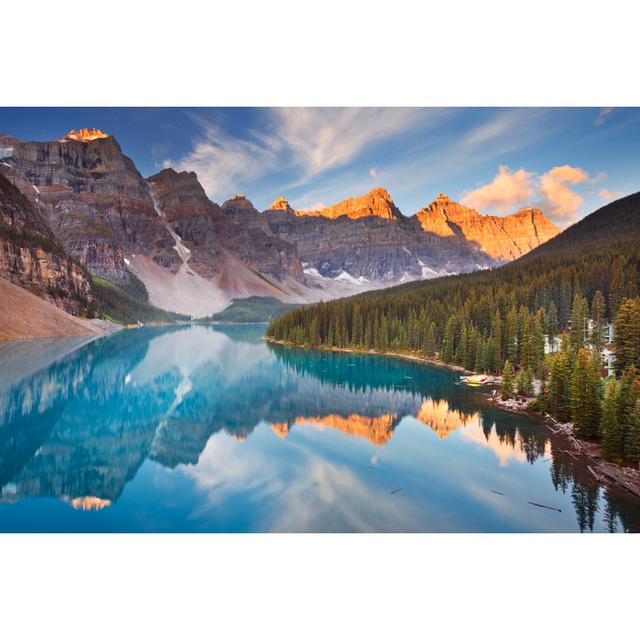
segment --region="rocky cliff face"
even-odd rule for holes
[[[461,237],[473,243],[492,259],[503,262],[518,258],[558,234],[560,230],[537,209],[532,208],[524,209],[512,215],[502,217],[485,215],[456,203],[441,193],[432,203],[418,212],[416,216],[425,231],[440,237]]]
[[[285,207],[272,207],[263,214],[273,233],[295,245],[305,268],[305,274],[319,285],[326,285],[319,277],[357,286],[362,289],[376,285],[386,285],[417,278],[430,277],[490,266],[494,261],[473,244],[453,234],[443,235],[423,231],[417,220],[402,215],[386,191],[376,189],[365,196],[348,200],[326,210],[345,212],[336,218],[320,215],[309,215],[288,212]]]
[[[52,232],[43,216],[7,179],[0,175],[0,276],[68,312],[77,315],[86,311],[93,301],[91,286],[86,274],[79,264],[69,258],[56,242]]]
[[[266,222],[248,199],[240,193],[219,206],[208,199],[194,172],[177,173],[171,169],[166,169],[147,180],[154,186],[162,213],[191,252],[190,267],[199,274],[208,278],[223,276],[226,283],[233,289],[234,274],[229,272],[232,268],[230,264],[240,262],[250,270],[282,282],[288,277],[303,278],[302,269],[295,247],[274,235]]]
[[[0,139],[0,146],[13,146],[13,155],[0,167],[2,171],[45,216],[56,237],[70,255],[84,264],[94,273],[118,282],[124,282],[128,279],[124,257],[127,252],[149,254],[161,265],[170,269],[180,262],[173,248],[172,237],[158,218],[148,193],[148,187],[131,160],[124,155],[115,139],[96,130],[71,131],[59,140],[51,142],[24,142],[5,137]]]

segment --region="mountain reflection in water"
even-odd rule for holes
[[[459,385],[452,371],[397,359],[290,349],[265,344],[261,338],[264,327],[191,326],[128,330],[97,341],[33,341],[0,345],[0,530],[245,531],[291,530],[296,531],[634,531],[640,528],[640,504],[630,493],[598,486],[581,463],[562,451],[563,445],[537,420],[500,411],[486,404],[482,392]],[[557,513],[529,505],[528,500],[561,508]]]

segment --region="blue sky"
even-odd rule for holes
[[[384,185],[407,216],[431,202],[440,191],[483,212],[504,215],[524,206],[538,206],[558,224],[567,225],[616,197],[640,190],[640,109],[583,108],[223,108],[0,108],[0,131],[27,140],[53,140],[73,128],[97,127],[114,136],[145,177],[166,166],[196,171],[210,198],[219,203],[238,192],[245,193],[261,211],[278,196],[285,195],[294,208],[316,208]]]

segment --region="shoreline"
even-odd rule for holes
[[[457,365],[447,364],[438,359],[410,353],[390,352],[383,352],[375,350],[367,350],[332,347],[317,346],[313,347],[307,347],[276,339],[265,336],[263,336],[263,341],[273,344],[294,348],[304,349],[316,351],[328,351],[342,353],[347,353],[401,358],[403,359],[446,368],[460,373],[469,374],[478,373]]]
[[[555,436],[563,438],[572,448],[566,450],[573,458],[580,457],[591,474],[599,484],[605,486],[613,481],[626,489],[640,499],[640,470],[627,465],[618,465],[608,462],[602,458],[599,445],[593,442],[581,440],[573,436],[573,423],[561,424],[548,413],[543,413],[528,411],[525,404],[521,404],[516,400],[502,401],[497,390],[483,394],[489,403],[505,411],[539,418],[543,421],[543,425],[551,431]],[[297,348],[318,351],[327,351],[401,358],[406,360],[443,367],[459,373],[470,374],[476,373],[458,365],[451,365],[436,359],[409,353],[387,352],[322,346],[314,347],[306,347],[264,336],[266,342],[292,348]]]

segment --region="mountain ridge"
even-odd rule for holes
[[[145,180],[114,137],[99,129],[73,130],[60,139],[49,142],[24,142],[9,136],[0,137],[3,159],[0,170],[41,213],[64,250],[93,274],[125,287],[135,274],[147,287],[150,302],[161,309],[194,315],[212,315],[228,305],[233,298],[269,295],[296,304],[329,299],[414,280],[493,267],[519,256],[546,239],[524,214],[505,218],[513,227],[513,220],[521,222],[524,229],[515,240],[491,217],[477,213],[469,230],[449,220],[440,226],[425,215],[404,216],[386,189],[380,187],[314,212],[295,210],[284,197],[277,198],[267,211],[259,212],[247,197],[239,193],[219,205],[209,198],[194,172],[165,168]],[[501,235],[496,249],[482,237],[485,232]]]

